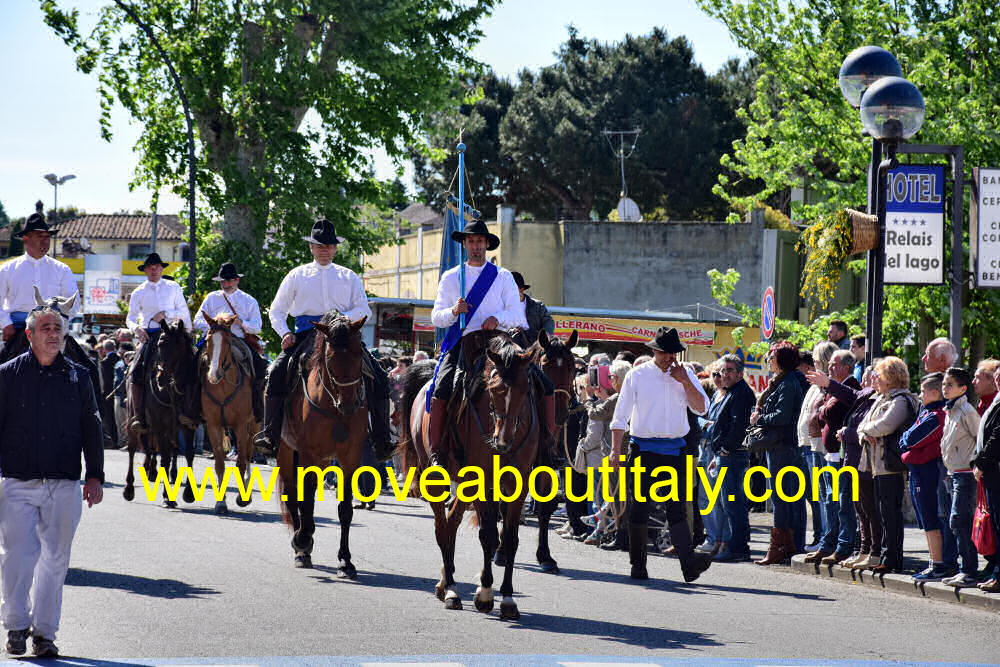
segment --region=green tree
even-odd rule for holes
[[[149,0],[132,5],[154,27],[156,37],[174,64],[192,108],[199,144],[198,187],[207,204],[205,214],[219,224],[200,224],[199,255],[213,262],[217,257],[254,258],[248,269],[264,304],[278,286],[274,278],[307,255],[301,240],[318,214],[334,219],[353,251],[342,250],[338,257],[353,257],[359,249],[372,253],[387,237],[377,228],[357,222],[357,205],[380,200],[384,188],[370,175],[369,147],[383,145],[392,157],[401,158],[428,114],[450,102],[456,76],[473,77],[478,67],[468,54],[481,35],[476,23],[494,6],[496,0],[369,0],[272,0],[260,4],[220,0]],[[97,13],[97,25],[87,35],[80,32],[78,11],[61,9],[57,0],[40,0],[46,23],[77,53],[77,69],[97,75],[103,112],[102,135],[111,139],[110,108],[116,99],[144,126],[136,148],[139,159],[135,180],[156,190],[162,184],[185,196],[187,161],[185,127],[177,92],[158,53],[116,4],[109,3]],[[199,283],[205,287],[217,264],[199,261]]]
[[[10,224],[10,220],[3,206],[2,202],[0,202],[0,228],[5,228]]]
[[[1000,25],[993,19],[994,5],[981,0],[964,0],[946,3],[906,0],[890,3],[861,1],[819,0],[792,3],[779,0],[698,0],[705,12],[726,24],[737,44],[753,53],[759,74],[752,104],[740,114],[747,124],[746,135],[721,162],[734,176],[723,174],[714,190],[735,207],[778,196],[796,186],[810,190],[809,203],[797,206],[793,217],[809,221],[846,206],[861,207],[866,200],[866,172],[871,145],[861,137],[860,115],[847,105],[836,81],[843,58],[858,45],[877,44],[897,55],[905,76],[922,91],[927,107],[925,122],[915,141],[965,146],[965,164],[988,165],[1000,162],[1000,136],[995,111],[1000,103],[1000,90],[994,84],[1000,74]],[[886,288],[885,338],[888,349],[900,349],[911,335],[919,346],[948,328],[946,287],[894,287]],[[983,354],[1000,354],[1000,321],[991,316],[1000,304],[997,293],[986,290],[966,290],[963,306],[964,348],[973,362]],[[758,184],[751,192],[742,192],[733,186],[750,182]],[[935,162],[930,156],[913,161]]]

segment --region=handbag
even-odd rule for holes
[[[779,429],[757,424],[748,427],[742,446],[743,449],[748,450],[752,453],[759,453],[773,450],[781,446],[782,442],[782,438]]]
[[[977,503],[973,519],[972,540],[977,550],[981,555],[990,556],[997,552],[997,537],[988,506],[983,482],[979,479],[977,487]]]

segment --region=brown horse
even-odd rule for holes
[[[123,496],[128,502],[134,499],[134,456],[141,443],[145,455],[144,466],[149,482],[155,480],[159,466],[166,468],[171,483],[176,480],[178,472],[179,435],[182,431],[188,444],[186,455],[188,467],[193,465],[193,430],[182,426],[179,418],[183,411],[184,402],[192,386],[198,381],[192,340],[182,321],[162,326],[162,332],[156,340],[144,345],[153,345],[142,381],[145,394],[144,409],[148,432],[140,436],[130,429],[128,441],[129,463]],[[182,496],[187,504],[195,500],[189,476]],[[134,396],[132,382],[128,382],[128,414],[134,414]],[[177,503],[169,498],[164,488],[164,504],[168,507],[176,507]],[[156,465],[159,456],[160,466]]]
[[[566,341],[554,336],[550,337],[545,330],[541,330],[537,340],[528,351],[533,361],[554,385],[556,432],[548,447],[540,447],[537,465],[553,466],[554,462],[563,456],[558,443],[562,440],[565,424],[567,420],[575,375],[575,360],[571,350],[577,343],[578,333],[575,329]],[[551,501],[535,502],[539,530],[536,558],[542,572],[559,574],[558,565],[549,550],[549,525],[551,517],[559,502],[554,497]],[[500,545],[493,563],[503,567],[505,535],[501,533]],[[550,481],[546,475],[539,475],[538,480],[543,483]]]
[[[353,579],[358,575],[349,551],[349,534],[353,513],[351,480],[360,463],[369,427],[368,411],[364,389],[361,330],[366,318],[353,322],[336,311],[330,311],[315,325],[316,333],[311,357],[303,360],[299,372],[289,373],[290,407],[283,425],[278,456],[282,494],[283,519],[293,528],[292,544],[295,567],[312,568],[311,553],[313,547],[315,497],[321,476],[310,472],[300,476],[299,471],[314,466],[324,470],[335,456],[344,477],[338,481],[338,492],[344,492],[338,508],[341,531],[338,555],[340,574]]]
[[[246,488],[253,449],[253,438],[260,428],[253,415],[253,380],[249,374],[252,370],[249,347],[245,351],[245,363],[238,359],[233,346],[245,344],[232,334],[231,327],[237,316],[225,312],[214,319],[204,313],[205,320],[210,327],[199,366],[199,378],[202,384],[201,405],[207,436],[213,447],[216,476],[221,485],[225,471],[226,455],[231,445],[230,436],[234,433],[237,447],[237,466]],[[218,515],[229,512],[224,498],[216,502],[215,510]],[[237,496],[236,502],[239,507],[246,507],[251,500]]]
[[[492,559],[499,543],[497,524],[501,504],[492,497],[496,486],[506,495],[514,495],[514,485],[511,473],[495,479],[493,474],[494,458],[499,457],[499,466],[513,466],[524,482],[516,496],[505,504],[504,514],[505,550],[505,568],[501,589],[500,617],[516,621],[520,615],[513,594],[512,576],[514,559],[518,543],[517,531],[521,510],[526,494],[528,476],[537,459],[541,432],[534,387],[529,372],[531,357],[502,333],[478,332],[465,337],[463,355],[468,363],[478,341],[480,350],[485,343],[488,359],[483,370],[485,390],[475,395],[455,421],[453,430],[443,436],[453,438],[451,452],[463,452],[462,464],[481,469],[485,492],[484,499],[474,501],[483,555],[483,566],[474,600],[476,610],[490,612],[494,607]],[[462,603],[457,593],[454,578],[454,555],[457,529],[468,504],[456,497],[448,506],[448,501],[430,502],[434,514],[436,538],[443,558],[442,576],[434,591],[448,609],[461,609]],[[413,396],[409,390],[404,400],[404,415],[409,421],[408,437],[402,446],[408,448],[422,471],[429,464],[429,447],[424,403],[428,388],[426,384]],[[448,468],[451,478],[455,480],[459,462],[453,457]],[[423,370],[414,366],[413,373]],[[408,388],[416,383],[407,382]]]

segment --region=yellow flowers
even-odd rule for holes
[[[852,227],[845,210],[838,210],[828,217],[818,221],[804,230],[801,234],[796,246],[798,252],[806,255],[805,267],[802,275],[802,287],[801,294],[804,298],[813,300],[813,310],[817,304],[825,309],[835,294],[844,263],[850,252],[852,245]]]

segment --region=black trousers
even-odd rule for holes
[[[903,541],[904,531],[902,509],[905,475],[901,474],[874,475],[875,494],[878,502],[878,511],[882,521],[882,542],[881,563],[895,570],[902,569],[903,559]]]
[[[160,335],[162,334],[162,329],[158,328],[150,332],[147,330],[148,336],[148,340],[141,345],[141,353],[137,356],[132,373],[132,383],[141,384],[145,378],[145,370],[150,356]]]
[[[670,474],[663,470],[654,473],[655,469],[663,467],[673,468],[675,473],[677,500],[668,500],[663,503],[668,525],[686,521],[685,497],[687,485],[685,463],[685,457],[681,455],[667,455],[648,452],[640,452],[636,448],[634,454],[630,456],[628,462],[630,470],[635,458],[640,458],[645,471],[638,476],[635,488],[630,498],[630,523],[636,525],[648,523],[650,510],[654,502],[649,496],[649,491],[653,484],[670,478]],[[657,489],[657,495],[665,495],[672,490],[668,487],[661,487]],[[634,478],[631,469],[627,477]],[[644,500],[637,499],[641,495]]]

